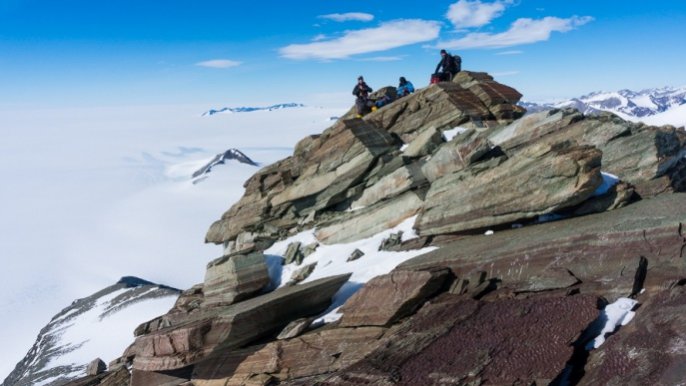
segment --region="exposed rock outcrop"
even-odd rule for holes
[[[270,281],[264,256],[260,253],[236,254],[221,257],[209,263],[207,267],[203,288],[204,300],[203,307],[222,305],[228,305],[249,298],[257,293],[270,283]]]
[[[318,314],[329,306],[332,297],[347,280],[350,275],[342,275],[310,282],[296,286],[284,287],[267,294],[224,307],[214,307],[175,321],[171,324],[137,337],[133,345],[127,349],[124,357],[133,358],[133,368],[137,370],[153,371],[179,369],[197,362],[208,355],[214,350],[229,350],[243,346],[265,336],[279,331],[293,320]]]
[[[445,175],[434,182],[426,196],[426,202],[415,226],[421,235],[433,235],[473,230],[527,219],[579,204],[590,197],[602,181],[600,174],[601,152],[592,147],[563,144],[553,145],[542,144],[529,147],[504,162],[496,168],[479,173],[462,172]]]
[[[435,385],[525,385],[567,382],[571,384],[675,384],[684,377],[683,320],[686,236],[686,180],[686,134],[671,127],[651,127],[629,123],[609,114],[589,117],[569,108],[527,115],[516,105],[522,95],[484,73],[464,71],[451,82],[439,83],[397,100],[359,119],[348,114],[320,135],[308,136],[298,143],[292,156],[260,170],[245,183],[245,195],[208,229],[207,242],[223,243],[227,255],[209,264],[204,283],[184,292],[170,312],[138,327],[135,340],[118,363],[132,363],[131,385]],[[349,274],[311,281],[306,277],[338,259],[345,266],[365,266],[378,247],[382,254],[430,245],[437,249],[403,262],[392,271],[362,283],[347,283]],[[634,321],[621,329],[596,351],[584,351],[604,304],[629,295],[641,303]],[[304,260],[319,245],[361,242],[417,215],[413,231],[402,226],[359,251],[348,245],[342,255],[318,261],[320,253]],[[271,244],[307,229],[289,241],[269,265],[293,280],[270,292],[264,252]],[[332,322],[320,313],[339,307],[340,320]],[[448,130],[460,133],[447,142],[442,134]],[[418,237],[403,241],[403,234],[417,231]],[[546,216],[560,221],[543,222]]]

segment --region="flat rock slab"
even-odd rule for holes
[[[177,369],[190,365],[205,357],[214,350],[229,350],[244,346],[262,337],[279,331],[294,319],[315,315],[323,311],[330,305],[332,297],[349,278],[347,274],[317,280],[300,285],[280,288],[270,293],[225,307],[216,307],[197,314],[191,314],[187,320],[180,321],[176,324],[138,337],[133,345],[127,349],[126,356],[134,356],[133,369],[148,371],[157,371]]]
[[[347,243],[366,238],[393,227],[418,213],[424,203],[414,191],[408,191],[393,199],[381,202],[371,207],[352,212],[345,213],[335,220],[320,225],[315,232],[316,239],[323,244]]]
[[[494,168],[475,175],[470,174],[468,169],[462,172],[445,175],[433,183],[425,199],[425,205],[414,226],[422,236],[470,231],[531,218],[578,204],[590,197],[602,181],[600,173],[601,152],[593,147],[540,144],[531,146]]]
[[[347,301],[339,311],[344,314],[340,321],[339,325],[343,327],[364,326],[387,326],[412,313],[429,297],[435,294],[442,288],[450,274],[448,269],[431,271],[395,271],[389,274],[378,276],[372,279],[366,284]]]
[[[192,377],[195,383],[205,385],[240,385],[259,374],[268,374],[281,381],[329,373],[342,369],[360,360],[376,347],[375,343],[382,337],[386,329],[378,327],[363,327],[361,328],[336,328],[313,332],[291,339],[272,342],[263,346],[259,346],[238,350],[218,352],[194,366]]]
[[[446,334],[438,338],[422,351],[401,365],[398,384],[406,385],[471,383],[496,385],[511,384],[528,384],[541,379],[552,380],[564,367],[574,350],[572,344],[578,336],[598,315],[596,296],[580,296],[501,301],[483,304],[468,318],[458,323]]]
[[[545,380],[547,384],[563,370],[574,349],[572,344],[587,326],[598,316],[597,297],[588,295],[567,296],[550,298],[540,297],[518,300],[511,299],[488,302],[473,300],[467,297],[449,294],[443,294],[424,305],[416,314],[389,330],[377,345],[376,349],[360,361],[332,375],[325,376],[317,380],[322,385],[449,385],[527,385]]]
[[[591,352],[589,360],[584,369],[585,373],[578,385],[682,385],[686,376],[686,288],[682,286],[660,292],[644,303],[636,311],[636,315],[629,324],[620,328],[618,332],[610,336],[601,347]],[[645,294],[638,298],[641,302]]]
[[[570,271],[580,280],[585,291],[593,291],[612,300],[631,293],[634,275],[641,255],[649,260],[649,269],[645,285],[647,289],[661,287],[665,281],[684,278],[685,269],[683,265],[684,248],[686,244],[683,228],[686,223],[686,194],[675,193],[637,202],[629,206],[608,212],[499,232],[489,236],[471,236],[444,245],[439,249],[409,260],[399,265],[397,269],[427,269],[437,267],[449,267],[459,277],[470,277],[481,271],[487,272],[489,277],[501,279],[504,286],[512,288],[535,286],[534,277],[547,277],[546,271],[552,268],[562,268]]]

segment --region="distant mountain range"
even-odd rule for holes
[[[677,126],[682,126],[686,124],[686,87],[665,87],[661,88],[646,89],[641,91],[623,90],[615,92],[595,92],[576,98],[550,103],[521,102],[520,104],[530,112],[534,112],[548,109],[570,107],[577,109],[585,114],[596,114],[603,111],[611,112],[625,119],[633,121],[642,121],[648,124],[658,125],[669,124]]]
[[[270,111],[283,109],[288,108],[294,108],[305,107],[305,104],[293,103],[283,103],[281,104],[277,104],[265,107],[226,107],[218,109],[211,109],[203,113],[202,116],[209,116],[221,113],[238,113],[260,111]]]
[[[176,289],[156,284],[131,276],[121,279],[115,284],[84,298],[76,300],[56,315],[52,319],[40,332],[34,345],[0,386],[53,386],[62,384],[85,375],[86,365],[91,361],[99,357],[106,361],[114,359],[122,354],[136,326],[168,310],[174,303],[180,292]]]

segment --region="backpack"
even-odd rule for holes
[[[454,55],[452,56],[454,64],[455,72],[460,72],[461,70],[462,59],[461,58],[459,55]]]

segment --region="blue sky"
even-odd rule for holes
[[[405,76],[419,87],[425,86],[439,58],[439,47],[462,55],[464,69],[489,72],[502,82],[514,86],[530,101],[576,96],[593,91],[686,85],[684,42],[681,37],[686,20],[686,1],[548,1],[526,0],[474,1],[432,1],[430,6],[416,1],[338,1],[249,2],[168,0],[164,1],[0,0],[0,108],[176,104],[197,104],[212,107],[285,102],[325,103],[329,101],[345,101],[358,75],[363,74],[373,88],[396,83],[399,76]]]

